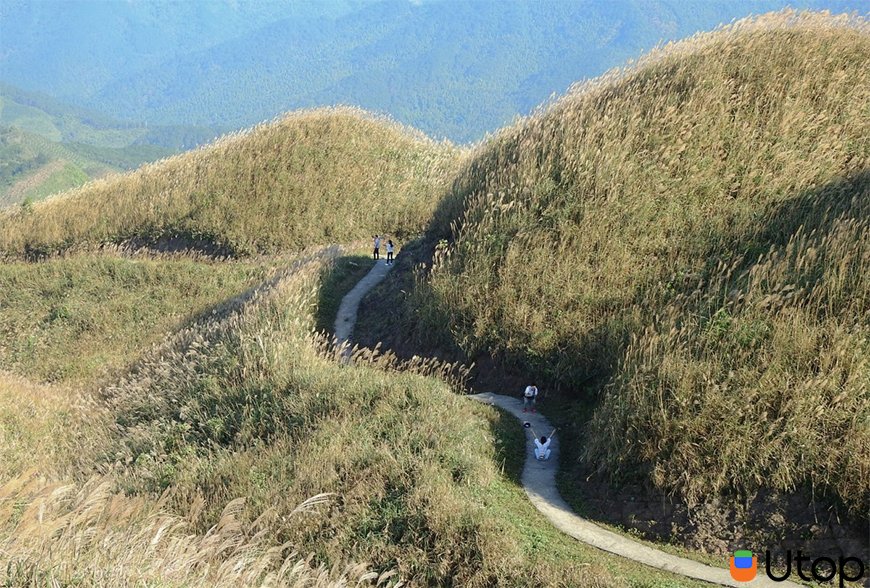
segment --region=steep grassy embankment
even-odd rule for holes
[[[245,133],[228,136],[207,147],[146,166],[130,174],[92,182],[79,189],[28,209],[0,212],[0,252],[14,255],[43,254],[85,243],[120,242],[130,239],[155,241],[162,237],[179,235],[187,239],[205,241],[239,255],[300,249],[309,244],[367,238],[374,232],[417,232],[425,226],[445,185],[452,176],[460,153],[448,144],[438,144],[390,123],[351,109],[331,109],[291,114],[274,123],[261,125]]]
[[[568,403],[569,467],[598,472],[621,481],[647,480],[694,503],[725,493],[747,496],[763,488],[785,491],[811,486],[844,502],[856,513],[866,513],[870,502],[870,323],[867,316],[870,293],[870,34],[865,20],[779,13],[699,36],[645,57],[636,67],[588,83],[482,146],[460,176],[452,197],[443,204],[433,235],[449,238],[436,248],[433,270],[411,301],[420,332],[457,343],[467,354],[492,353],[559,392]]]

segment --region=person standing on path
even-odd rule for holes
[[[548,460],[551,454],[550,446],[552,438],[556,431],[555,427],[549,436],[542,436],[539,438],[533,429],[531,429],[534,439],[535,448],[534,451],[535,457],[540,461]]]
[[[379,235],[374,235],[373,240],[373,260],[379,260],[379,252],[381,239],[380,239]]]
[[[531,412],[534,413],[536,412],[536,399],[538,395],[538,389],[533,382],[532,384],[528,385],[525,389],[523,397],[523,412],[527,412],[528,408],[531,408]]]
[[[387,259],[386,263],[389,265],[393,264],[394,246],[392,240],[388,240],[386,247]]]

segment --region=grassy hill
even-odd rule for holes
[[[351,109],[300,112],[118,177],[100,180],[48,201],[0,212],[0,390],[0,548],[10,563],[0,569],[0,583],[37,586],[46,584],[228,586],[268,582],[407,581],[413,585],[679,586],[692,584],[612,557],[560,534],[533,509],[519,485],[524,433],[509,417],[459,398],[447,383],[378,360],[341,366],[314,328],[352,283],[334,272],[359,271],[358,260],[338,247],[311,247],[366,238],[375,232],[408,236],[426,229],[429,247],[392,286],[367,304],[399,319],[390,326],[435,349],[457,348],[466,358],[494,356],[500,369],[538,382],[548,395],[543,406],[560,425],[564,493],[592,476],[620,486],[648,484],[694,505],[809,489],[856,519],[867,511],[870,470],[869,324],[870,198],[868,127],[870,32],[864,20],[781,13],[746,22],[666,48],[634,66],[578,88],[468,152]],[[231,260],[170,256],[129,258],[94,248],[104,243],[163,243],[172,238],[231,254]]]
[[[594,474],[618,482],[648,482],[695,505],[720,495],[748,497],[767,490],[786,492],[810,487],[861,514],[870,506],[870,386],[868,303],[870,296],[870,143],[870,37],[866,21],[804,14],[767,16],[682,42],[646,57],[638,65],[584,85],[481,146],[459,176],[452,196],[442,207],[432,235],[447,238],[436,249],[432,273],[419,283],[408,314],[431,344],[456,343],[468,356],[493,355],[529,378],[538,378],[565,410],[557,417],[566,428],[570,480]]]
[[[90,180],[137,167],[145,163],[157,160],[172,154],[175,150],[155,145],[133,145],[119,148],[98,146],[82,143],[52,141],[39,134],[28,132],[16,127],[1,127],[0,132],[0,207],[27,202],[31,203],[66,190],[79,187]]]
[[[85,243],[120,242],[130,239],[155,240],[168,235],[207,241],[236,254],[298,250],[312,244],[368,238],[372,233],[422,231],[437,204],[437,193],[445,188],[461,153],[448,144],[441,144],[349,108],[303,112],[226,137],[207,147],[144,167],[132,173],[95,182],[73,192],[25,210],[0,212],[0,249],[16,255],[60,250]]]
[[[138,167],[145,163],[161,159],[175,152],[175,150],[155,145],[142,144],[118,148],[97,146],[83,143],[55,142],[38,135],[13,127],[0,128],[0,207],[41,200],[63,191],[79,187],[90,180]]]
[[[13,127],[56,143],[119,150],[141,146],[162,147],[164,154],[193,148],[215,137],[218,133],[218,128],[183,125],[151,125],[117,120],[98,112],[74,106],[36,92],[30,92],[0,81],[0,116],[3,126]],[[121,167],[127,169],[140,166],[142,161],[131,160]]]
[[[67,147],[13,127],[0,128],[0,207],[28,201],[38,200],[52,193],[80,186],[91,178],[102,176],[117,169],[110,166],[87,158]]]
[[[37,264],[14,264],[3,270],[14,274],[17,294],[2,315],[17,318],[16,333],[44,348],[44,356],[73,362],[76,353],[108,357],[126,368],[107,383],[101,372],[59,371],[53,385],[38,384],[0,371],[0,477],[0,542],[8,564],[0,569],[0,579],[12,585],[35,586],[50,582],[105,586],[141,583],[193,586],[257,585],[268,579],[363,577],[391,586],[399,578],[413,585],[572,585],[659,587],[692,585],[584,547],[552,528],[530,505],[518,484],[524,436],[511,419],[455,395],[444,382],[418,375],[381,370],[367,363],[340,366],[312,333],[321,287],[339,250],[332,248],[296,260],[280,259],[285,267],[254,292],[235,297],[261,269],[243,264],[214,264],[184,259],[120,260],[110,255],[73,257]],[[111,299],[110,318],[94,316],[85,299]],[[26,312],[31,305],[50,304],[60,297],[64,310]],[[12,367],[40,378],[40,366],[18,364]],[[220,291],[230,296],[218,305],[207,304]],[[195,320],[172,323],[195,307]],[[155,342],[160,326],[171,325]],[[52,290],[44,302],[38,291]]]

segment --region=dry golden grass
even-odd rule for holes
[[[250,525],[238,519],[245,500],[229,501],[215,525],[202,534],[191,533],[186,519],[165,510],[160,501],[139,497],[127,497],[114,493],[112,480],[95,478],[81,485],[47,483],[36,477],[26,477],[0,487],[0,545],[5,560],[0,576],[5,586],[28,587],[80,586],[97,587],[141,586],[227,587],[249,586],[324,587],[355,585],[401,586],[394,572],[374,573],[364,564],[335,565],[331,569],[313,564],[286,545],[275,545],[263,539],[275,522],[274,512],[266,511]],[[316,509],[328,497],[316,496],[299,505],[293,514],[298,516]]]
[[[89,427],[67,418],[65,422],[84,442],[69,445],[81,454],[75,463],[53,446],[68,443],[55,427],[71,401],[51,401],[12,424],[29,431],[21,437],[0,436],[0,451],[20,456],[0,492],[0,546],[9,565],[0,570],[0,582],[36,586],[77,583],[88,586],[147,585],[320,585],[364,576],[370,583],[403,581],[411,585],[534,585],[573,586],[673,585],[673,578],[608,558],[561,535],[535,512],[518,486],[501,474],[506,449],[520,454],[521,430],[509,448],[501,447],[495,433],[505,426],[494,410],[467,402],[436,379],[396,371],[402,367],[389,355],[380,358],[359,351],[351,363],[339,363],[314,328],[315,307],[325,267],[343,252],[330,248],[302,259],[258,289],[231,301],[148,350],[118,383],[105,388],[82,415]],[[14,413],[30,384],[14,379],[2,410]],[[28,452],[67,468],[28,470]],[[450,375],[455,369],[417,361],[407,369]],[[370,561],[370,567],[348,566],[347,561]],[[313,555],[303,566],[297,553]]]
[[[94,446],[105,445],[109,438],[107,415],[87,394],[59,386],[36,385],[16,375],[0,371],[0,446],[3,458],[0,462],[0,483],[34,472],[51,477],[72,477],[93,467],[94,463],[92,459]]]
[[[181,331],[147,354],[125,379],[104,392],[117,426],[117,442],[110,451],[115,461],[130,464],[118,474],[125,492],[162,494],[171,510],[184,514],[200,533],[214,525],[228,500],[245,495],[248,523],[270,508],[285,518],[304,497],[329,491],[339,496],[325,513],[294,526],[273,528],[272,540],[312,546],[320,561],[330,566],[346,557],[371,562],[376,570],[396,568],[412,584],[429,585],[452,581],[471,586],[487,584],[494,577],[522,586],[535,578],[584,578],[607,583],[604,573],[531,559],[524,550],[522,532],[491,518],[475,493],[504,484],[497,469],[493,446],[481,434],[486,422],[472,414],[483,414],[436,380],[395,371],[395,361],[357,353],[359,365],[338,363],[312,329],[316,295],[327,256],[312,258],[222,316]],[[412,367],[431,372],[439,369],[425,364]],[[372,362],[383,364],[388,370],[367,367]]]
[[[248,524],[238,520],[245,499],[232,500],[225,504],[215,525],[199,534],[192,533],[189,521],[196,518],[197,503],[191,504],[184,517],[165,509],[166,498],[150,496],[127,497],[118,493],[115,477],[94,477],[95,472],[118,467],[109,452],[116,440],[111,433],[113,416],[104,403],[95,400],[92,394],[55,385],[36,385],[19,376],[0,372],[0,536],[0,550],[3,554],[0,581],[7,586],[41,586],[74,585],[111,587],[129,585],[192,586],[343,586],[349,584],[399,586],[394,572],[374,573],[366,565],[337,563],[330,569],[302,557],[287,545],[272,541],[276,527],[289,523],[268,509]],[[296,518],[315,511],[330,497],[315,496],[299,503],[289,514]],[[107,265],[130,272],[124,261],[103,258],[87,259],[74,258],[76,268]],[[90,291],[95,281],[92,276],[79,277],[77,284],[66,284],[70,298]]]
[[[603,403],[593,419],[586,455],[621,473],[633,461],[652,464],[651,478],[661,487],[678,487],[691,502],[704,501],[711,491],[736,488],[743,494],[765,486],[787,491],[806,484],[838,496],[858,512],[870,502],[867,484],[870,472],[870,326],[867,322],[870,222],[863,220],[834,221],[825,233],[808,235],[799,229],[784,246],[774,246],[739,276],[729,276],[728,267],[719,266],[720,275],[704,290],[661,306],[658,321],[632,337]]]
[[[14,257],[173,235],[210,242],[235,254],[297,250],[310,243],[365,238],[372,232],[421,230],[435,211],[436,231],[452,238],[438,246],[435,268],[411,298],[425,334],[449,333],[467,352],[493,351],[572,394],[581,380],[597,375],[604,392],[587,432],[586,461],[617,477],[643,472],[659,485],[697,501],[721,491],[742,492],[810,484],[866,511],[870,456],[868,381],[868,153],[870,42],[864,21],[791,13],[760,18],[665,49],[633,68],[592,82],[479,147],[458,177],[448,200],[438,202],[463,154],[348,110],[299,113],[198,151],[88,186],[32,208],[0,213],[0,250]],[[0,548],[9,565],[0,569],[0,580],[16,585],[299,585],[400,580],[416,585],[679,586],[678,581],[580,547],[542,521],[499,467],[506,458],[497,414],[457,398],[445,383],[409,371],[463,379],[462,369],[422,362],[405,365],[359,351],[348,366],[335,361],[313,330],[318,288],[337,247],[301,259],[256,291],[234,298],[153,346],[98,396],[34,386],[13,376],[0,377],[0,453],[12,456],[0,466]],[[347,561],[365,561],[396,576],[376,576]],[[314,553],[309,564],[299,564],[297,553]]]
[[[833,494],[862,513],[870,506],[870,419],[867,302],[870,291],[868,242],[870,137],[870,33],[863,19],[788,12],[753,19],[655,51],[636,65],[584,85],[478,148],[437,216],[436,233],[449,238],[438,247],[430,279],[421,279],[414,301],[423,332],[455,341],[471,356],[483,350],[507,359],[584,405],[591,402],[585,382],[603,383],[608,390],[587,434],[586,462],[617,477],[648,475],[660,486],[695,501],[722,491],[789,490],[805,485]]]
[[[309,245],[368,238],[372,233],[408,233],[422,230],[438,202],[437,196],[451,178],[461,152],[447,143],[435,143],[419,133],[350,108],[336,108],[293,113],[270,123],[224,137],[211,145],[143,167],[131,173],[100,180],[31,207],[0,211],[0,252],[15,256],[41,256],[84,244],[119,243],[131,239],[150,241],[172,236],[215,245],[232,254],[245,255],[258,252],[297,251]]]

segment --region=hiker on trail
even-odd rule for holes
[[[380,239],[379,235],[374,235],[373,240],[373,260],[379,260],[379,252],[381,239]]]
[[[556,431],[555,427],[549,436],[541,436],[540,439],[532,428],[532,433],[535,438],[534,441],[535,446],[534,453],[536,458],[540,461],[548,460],[551,454],[550,446],[552,438]]]
[[[535,403],[536,405],[536,399],[538,395],[538,389],[533,383],[526,387],[524,392],[523,399],[523,412],[527,412],[527,408],[531,407],[531,412],[536,412]]]
[[[390,265],[393,263],[394,247],[392,240],[388,240],[386,247],[387,255],[387,264]]]

